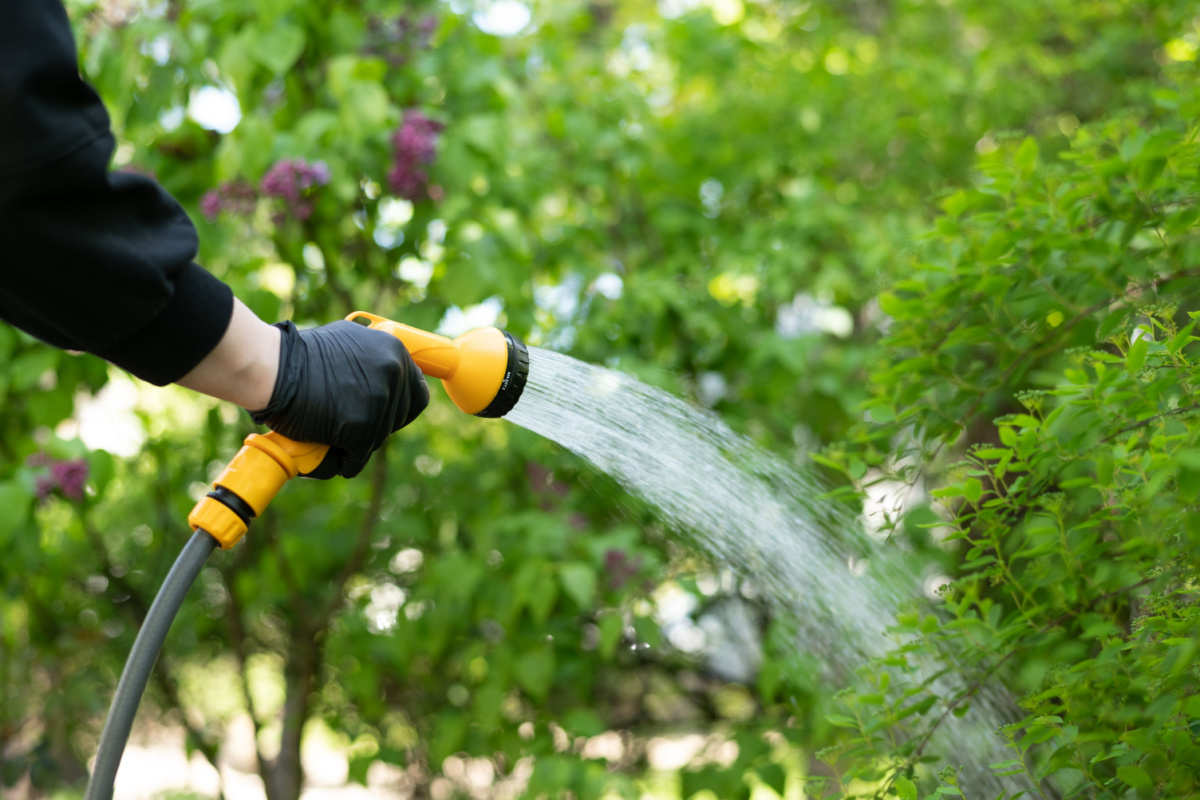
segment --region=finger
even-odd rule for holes
[[[347,455],[342,461],[341,468],[338,474],[347,479],[356,477],[364,468],[370,457],[370,452],[366,452],[361,454]]]
[[[339,474],[342,467],[344,456],[344,451],[339,448],[330,448],[326,455],[319,465],[312,471],[303,475],[303,477],[320,480],[328,480]]]
[[[415,420],[428,406],[430,399],[429,389],[424,375],[417,366],[413,363],[409,373],[409,378],[406,395],[407,402],[402,401],[397,409],[396,422],[393,431],[401,429]]]

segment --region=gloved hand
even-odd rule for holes
[[[429,404],[429,391],[424,377],[399,338],[344,320],[300,332],[291,321],[276,324],[281,331],[280,367],[269,406],[250,415],[256,423],[263,424],[295,441],[330,444],[330,453],[310,477],[327,479],[339,474],[349,479],[361,472],[369,458],[389,435],[413,421]]]

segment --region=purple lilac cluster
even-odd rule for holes
[[[205,194],[200,202],[200,209],[202,213],[209,222],[214,222],[221,214],[226,212],[241,216],[252,214],[257,197],[254,187],[243,181],[237,181],[223,184]]]
[[[302,158],[282,159],[271,167],[263,178],[261,184],[261,189],[264,195],[282,199],[287,203],[287,212],[301,220],[306,220],[312,215],[314,208],[312,196],[313,190],[330,182],[331,174],[329,167],[322,161],[309,162]]]
[[[88,471],[88,465],[85,459],[55,460],[43,452],[29,456],[26,460],[26,464],[31,467],[49,470],[37,476],[35,490],[38,499],[48,498],[57,488],[66,499],[76,502],[83,502]]]
[[[605,554],[605,569],[608,574],[610,588],[617,591],[640,572],[642,564],[642,559],[640,555],[631,560],[624,551],[617,549],[608,549]]]
[[[437,198],[441,192],[435,187],[430,187],[427,168],[436,159],[437,141],[445,125],[429,118],[419,110],[411,110],[405,113],[401,128],[392,136],[395,164],[388,174],[388,182],[392,192],[402,198],[413,202],[429,197]]]

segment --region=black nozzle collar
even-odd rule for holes
[[[507,360],[504,377],[496,396],[486,408],[475,415],[487,418],[499,418],[511,411],[520,398],[526,385],[529,371],[529,355],[527,346],[518,338],[506,331],[502,330],[507,346]]]

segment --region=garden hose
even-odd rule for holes
[[[312,473],[324,459],[329,446],[296,442],[274,432],[264,435],[252,434],[187,518],[194,533],[169,572],[139,632],[121,676],[101,736],[85,800],[111,800],[116,776],[142,695],[170,627],[186,595],[213,549],[230,549],[245,535],[252,520],[263,512],[280,489],[291,478]],[[355,312],[346,319],[369,322],[369,327],[392,334],[403,341],[412,358],[425,375],[441,379],[451,400],[466,413],[492,418],[502,417],[516,405],[527,383],[529,361],[527,348],[519,339],[495,327],[477,329],[453,340],[364,312]]]

